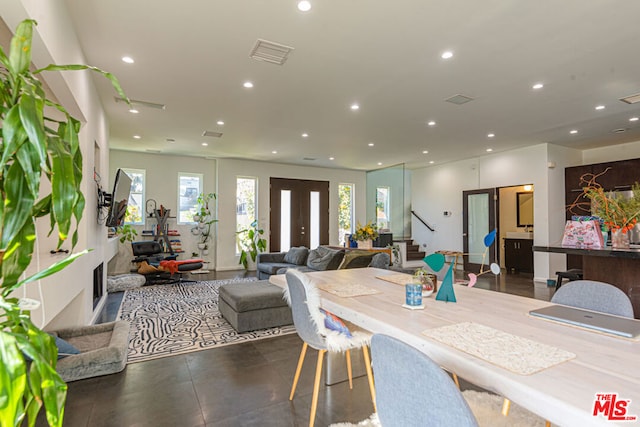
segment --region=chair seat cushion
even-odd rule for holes
[[[268,308],[287,306],[283,298],[283,290],[279,287],[271,284],[266,280],[261,281],[238,283],[223,285],[219,288],[219,297],[225,301],[237,313]]]

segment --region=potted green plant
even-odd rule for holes
[[[210,202],[217,199],[217,195],[214,193],[200,193],[197,199],[196,212],[193,219],[201,224],[205,223],[209,221],[212,214],[209,205]]]
[[[242,264],[245,269],[248,269],[248,265],[249,257],[255,263],[258,252],[264,252],[266,249],[267,240],[263,238],[264,230],[258,227],[258,221],[254,219],[249,228],[236,232],[237,236],[237,242],[240,253],[239,264]]]
[[[127,99],[114,76],[93,67],[82,65],[51,65],[34,71],[30,70],[33,27],[37,24],[32,20],[26,20],[18,25],[8,55],[0,47],[0,193],[2,200],[0,209],[0,426],[18,426],[27,418],[29,426],[34,425],[38,413],[44,405],[48,424],[55,426],[62,426],[67,386],[56,372],[57,350],[53,338],[35,326],[23,301],[11,296],[13,292],[22,286],[60,271],[86,251],[75,254],[21,281],[22,275],[30,264],[35,250],[36,218],[49,217],[52,231],[57,228],[58,248],[69,238],[71,230],[71,247],[75,247],[78,240],[77,224],[81,221],[85,203],[80,187],[82,178],[82,157],[78,136],[80,122],[72,117],[63,107],[47,97],[42,84],[37,77],[42,71],[94,70],[108,77],[121,97]],[[47,108],[57,109],[64,119],[51,119],[44,114]],[[50,186],[40,186],[42,180],[49,180]]]

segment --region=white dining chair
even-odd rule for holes
[[[346,356],[350,389],[352,387],[352,379],[350,355],[350,349],[362,348],[373,406],[376,412],[376,398],[368,346],[372,335],[365,331],[350,328],[350,336],[335,330],[328,329],[325,325],[325,316],[321,313],[319,291],[307,275],[294,269],[286,271],[287,289],[284,294],[292,310],[293,320],[298,334],[304,342],[301,351],[293,382],[289,400],[293,400],[296,388],[308,346],[318,350],[318,354],[309,423],[310,427],[314,426],[324,356],[326,352],[344,352]]]

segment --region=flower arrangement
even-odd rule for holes
[[[357,225],[356,230],[352,236],[354,240],[359,241],[363,241],[371,239],[372,240],[378,238],[378,225],[369,221],[363,226],[358,222]]]
[[[605,173],[608,169],[598,175],[590,174],[586,174],[581,177],[581,183],[586,184],[583,188],[583,192],[569,208],[570,213],[575,208],[582,208],[584,211],[584,202],[579,201],[583,197],[590,199],[590,210],[596,216],[602,219],[604,225],[610,230],[614,232],[619,230],[624,234],[634,227],[640,218],[640,184],[637,183],[632,187],[633,197],[627,198],[613,192],[606,191],[595,179]]]

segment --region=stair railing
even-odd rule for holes
[[[430,225],[413,210],[411,210],[411,214],[415,216],[423,225],[427,227],[430,231],[435,232],[435,229]]]

